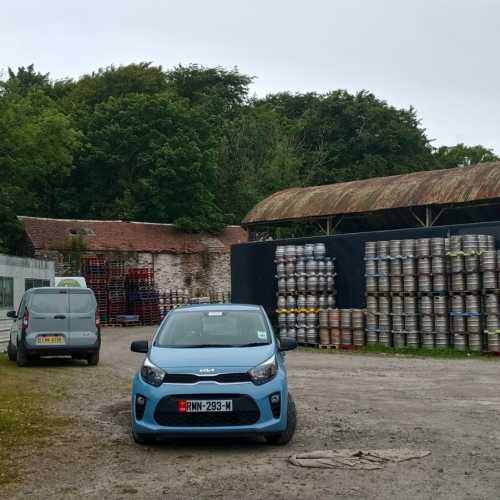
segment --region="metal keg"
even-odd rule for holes
[[[482,349],[481,339],[481,335],[476,333],[472,334],[469,334],[469,347],[470,351],[475,352],[480,352]]]
[[[389,255],[392,257],[397,257],[401,256],[401,241],[399,240],[391,240],[389,243]]]
[[[318,279],[316,275],[308,275],[306,279],[306,287],[309,292],[316,292],[318,288]]]
[[[341,342],[341,334],[340,329],[336,328],[332,329],[330,329],[330,341],[331,345],[339,345]]]
[[[393,338],[394,342],[394,347],[397,348],[403,348],[405,345],[405,337],[404,333],[400,332],[394,332]]]
[[[430,241],[431,249],[431,255],[434,257],[443,257],[445,254],[445,239],[440,237],[435,237],[437,238],[431,238],[431,243]]]
[[[319,324],[320,328],[328,328],[329,325],[328,320],[328,313],[329,311],[325,309],[324,309],[319,312]]]
[[[311,328],[316,326],[317,322],[317,317],[319,316],[315,313],[311,313],[311,312],[306,314],[306,322],[307,328]]]
[[[339,309],[332,309],[328,311],[328,319],[329,327],[333,329],[339,329],[340,327],[340,313]]]
[[[433,284],[433,290],[437,292],[446,291],[448,287],[448,285],[446,275],[440,274],[434,274],[432,278]]]
[[[352,333],[353,337],[353,342],[352,342],[354,347],[363,347],[365,342],[364,341],[364,330],[362,329],[353,329]]]
[[[461,314],[464,312],[465,308],[465,304],[463,296],[459,295],[453,295],[451,299],[451,311],[455,314]]]
[[[493,352],[499,353],[500,351],[500,335],[496,334],[497,335],[488,335],[488,351]]]
[[[438,333],[447,333],[448,331],[448,320],[447,316],[434,316],[434,331]]]
[[[278,262],[276,267],[277,273],[278,278],[284,277],[286,273],[286,268],[284,263],[282,262]]]
[[[306,298],[303,294],[299,294],[297,297],[296,303],[296,307],[299,309],[304,309],[306,306]]]
[[[434,314],[436,315],[440,315],[444,316],[448,314],[447,305],[447,298],[446,296],[436,295],[433,299],[433,304]]]
[[[311,295],[307,295],[306,300],[306,307],[309,309],[313,309],[317,307],[317,298],[315,295],[309,294]]]
[[[478,273],[469,273],[467,274],[466,275],[466,289],[469,291],[478,291],[481,289],[481,285],[480,274]]]
[[[496,246],[496,239],[494,235],[486,235],[487,241],[487,251],[495,250]]]
[[[426,274],[422,274],[418,275],[418,287],[419,291],[424,292],[430,292],[432,289],[432,278],[430,275]]]
[[[455,333],[453,337],[454,339],[454,348],[457,350],[461,351],[465,351],[467,348],[466,336],[463,334],[459,333]]]
[[[437,332],[435,336],[435,348],[438,349],[444,349],[448,348],[448,334],[445,332]]]
[[[291,312],[292,313],[287,313],[286,322],[287,320],[287,326],[288,328],[295,327],[296,325],[296,317],[295,313]]]
[[[286,308],[286,297],[282,295],[279,295],[278,298],[277,303],[277,307],[278,309],[282,309]]]
[[[306,330],[304,327],[300,327],[296,329],[297,337],[297,342],[300,344],[302,344],[306,342]]]
[[[317,259],[323,259],[325,256],[326,252],[326,248],[324,243],[317,243],[314,245],[313,254],[316,260]]]
[[[304,246],[302,245],[296,245],[295,248],[296,258],[298,259],[302,259],[304,255]]]
[[[434,347],[434,337],[432,333],[426,333],[424,332],[422,336],[422,347],[425,349],[433,349]]]
[[[279,314],[278,315],[278,325],[281,329],[282,328],[286,327],[287,321],[287,316],[285,313],[281,313]]]
[[[366,307],[368,312],[373,313],[377,312],[378,308],[378,302],[376,297],[372,296],[367,296],[366,298],[366,302],[367,306]]]
[[[301,275],[297,277],[296,282],[296,287],[299,292],[305,292],[306,290],[306,276],[302,275]]]
[[[390,279],[390,290],[393,292],[402,292],[403,288],[403,281],[401,277],[397,276],[391,276]]]
[[[382,314],[389,314],[390,312],[390,300],[389,298],[384,296],[380,296],[378,301],[379,305],[379,312]]]
[[[329,274],[333,274],[334,272],[334,264],[331,258],[325,258],[325,271],[327,275]]]
[[[479,297],[475,295],[466,295],[466,308],[467,314],[471,315],[466,318],[467,331],[470,333],[480,333],[481,329],[480,324],[479,307]]]
[[[378,328],[378,321],[377,316],[374,315],[370,313],[368,313],[366,317],[366,331],[369,332],[375,332]]]
[[[464,260],[463,256],[459,255],[452,255],[450,259],[450,263],[451,273],[462,273],[464,270]]]
[[[405,296],[403,300],[404,300],[404,313],[408,315],[412,315],[416,314],[416,298],[411,296]]]
[[[389,292],[390,288],[390,278],[387,276],[379,276],[377,280],[378,282],[378,291],[381,292]]]
[[[352,345],[353,339],[353,334],[352,330],[348,329],[342,329],[341,332],[341,343],[344,345]]]
[[[417,239],[416,244],[416,256],[419,257],[430,257],[431,253],[430,246],[430,240],[427,238],[420,238],[422,239]]]
[[[477,235],[477,250],[480,252],[486,251],[490,250],[489,245],[489,239],[488,235]]]
[[[432,266],[431,264],[433,274],[445,274],[446,271],[445,258],[440,256],[433,256],[431,260]]]
[[[297,258],[296,257],[295,245],[286,245],[285,248],[285,260],[288,261],[293,261]]]
[[[296,314],[296,323],[298,327],[305,328],[306,324],[306,314],[302,312]]]
[[[347,329],[351,329],[352,327],[351,314],[351,310],[349,309],[341,309],[340,312],[340,325],[342,330]]]
[[[352,309],[352,326],[353,330],[362,330],[364,325],[364,314],[363,310],[359,309]]]
[[[404,330],[403,320],[403,316],[401,315],[397,315],[393,314],[392,317],[392,330],[395,332],[400,332]]]
[[[289,295],[286,299],[286,305],[287,309],[295,309],[296,305],[296,300],[294,296],[293,295]]]
[[[384,346],[389,347],[390,347],[390,336],[389,332],[380,330],[382,331],[379,331],[378,339],[378,343]]]
[[[467,313],[479,313],[480,303],[479,296],[475,295],[467,295],[465,301],[466,309]]]
[[[367,330],[366,335],[366,341],[367,345],[374,345],[378,344],[378,335],[376,331],[374,331],[375,329],[373,330]]]
[[[500,311],[498,301],[498,297],[496,294],[488,293],[489,294],[485,294],[484,298],[485,302],[485,310],[488,315],[498,315]]]
[[[321,274],[317,276],[317,287],[319,291],[326,291],[327,289],[327,281],[325,276]]]
[[[420,299],[420,313],[424,315],[432,315],[433,311],[433,301],[431,297],[429,296],[421,296]]]
[[[483,289],[488,290],[496,289],[497,287],[497,273],[494,271],[484,271],[482,274],[482,283]]]
[[[480,322],[480,316],[476,315],[472,315],[474,316],[469,316],[466,318],[467,332],[472,333],[480,333],[481,329]]]
[[[389,332],[391,328],[390,327],[390,316],[385,314],[380,314],[378,318],[379,328],[380,332]]]
[[[462,250],[463,250],[465,254],[472,254],[478,251],[479,249],[478,239],[477,235],[466,235],[462,236]]]
[[[327,307],[330,308],[334,308],[336,305],[335,299],[335,295],[331,294],[328,294],[327,297]]]
[[[406,315],[404,318],[405,331],[410,332],[417,332],[417,317],[414,315]]]
[[[456,235],[452,236],[448,239],[449,248],[449,251],[452,253],[458,252],[462,250],[462,236]]]
[[[486,251],[481,254],[480,257],[480,267],[481,271],[496,271],[496,264],[497,266],[496,260],[497,258],[496,251],[492,250],[494,251],[489,250],[491,251]]]
[[[295,263],[293,262],[287,262],[285,266],[285,271],[287,276],[293,276],[295,273]]]
[[[403,256],[408,257],[414,257],[415,255],[415,240],[410,239],[408,240],[402,240],[401,245],[401,252]]]
[[[477,273],[479,270],[479,256],[477,255],[466,255],[464,258],[464,264],[465,272],[468,273]]]
[[[286,291],[286,280],[284,277],[278,279],[278,289],[280,293],[285,293]]]
[[[465,316],[456,315],[452,317],[452,319],[453,331],[457,333],[462,334],[465,332]]]
[[[417,258],[417,266],[418,274],[430,274],[431,272],[431,259],[427,257]]]
[[[464,291],[465,289],[465,283],[464,274],[462,273],[455,273],[457,274],[452,274],[451,279],[451,287],[453,291]]]
[[[326,290],[329,291],[333,291],[334,287],[334,278],[332,274],[326,276]]]
[[[498,331],[500,327],[499,318],[497,315],[488,315],[486,319],[486,330],[489,335],[500,333]]]
[[[286,328],[280,328],[279,331],[279,335],[280,339],[285,338],[288,336],[288,333]]]
[[[323,294],[318,296],[318,308],[323,309],[325,309],[327,306],[327,299],[326,295]]]
[[[378,292],[376,291],[378,290],[377,283],[377,279],[374,277],[369,277],[369,275],[366,279],[366,291],[370,293]]]
[[[416,280],[415,276],[405,275],[403,277],[403,288],[405,292],[412,292],[416,291]]]
[[[287,292],[292,293],[294,293],[296,290],[296,281],[294,276],[289,276],[286,280],[286,288]]]
[[[305,245],[304,246],[304,258],[309,259],[313,259],[314,257],[314,244],[307,244]]]
[[[281,262],[284,260],[285,252],[285,247],[283,246],[277,246],[275,252],[275,258],[276,262]]]
[[[416,332],[411,331],[406,334],[406,347],[411,348],[415,349],[419,347],[419,337],[417,332]]]
[[[384,275],[388,275],[389,273],[389,262],[390,261],[381,259],[377,261],[377,274]]]
[[[310,327],[306,328],[306,343],[311,344],[316,344],[317,342],[317,331],[315,327]]]
[[[324,328],[320,327],[319,332],[319,343],[322,345],[330,345],[330,333],[328,328]]]
[[[389,262],[389,266],[390,274],[394,276],[398,276],[402,275],[402,262],[400,258],[392,258]]]
[[[422,315],[420,318],[420,325],[422,333],[427,334],[434,332],[433,331],[433,317],[429,315]]]
[[[296,340],[297,338],[297,332],[295,327],[293,327],[287,329],[287,337],[291,339]]]
[[[392,313],[396,315],[399,314],[403,314],[404,309],[403,308],[403,298],[398,296],[393,296],[391,301]]]
[[[305,273],[305,268],[306,268],[305,264],[305,260],[302,258],[300,258],[296,260],[295,265],[295,270],[296,274],[300,275]]]
[[[326,265],[323,259],[315,261],[317,262],[317,273],[321,275],[325,274],[326,269]]]
[[[402,260],[402,271],[403,275],[409,275],[407,276],[415,275],[416,273],[416,262],[414,257],[408,257]]]
[[[389,241],[378,241],[377,243],[376,241],[376,246],[377,256],[380,257],[387,257],[389,254]]]
[[[318,268],[318,264],[316,260],[310,259],[311,260],[307,260],[305,266],[306,273],[309,275],[315,274],[316,273]]]
[[[376,242],[365,242],[365,257],[368,258],[372,258],[376,257]]]

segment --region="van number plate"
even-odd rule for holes
[[[64,345],[65,343],[65,339],[63,335],[41,335],[37,337],[37,344],[41,344],[46,345],[44,344],[57,345]]]
[[[178,408],[179,412],[232,412],[232,400],[178,400]]]

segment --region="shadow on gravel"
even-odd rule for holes
[[[45,367],[56,368],[79,367],[88,366],[87,360],[78,359],[74,359],[70,357],[45,357],[43,358],[37,358],[31,359],[27,368],[47,368]]]

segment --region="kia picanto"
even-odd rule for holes
[[[294,401],[288,392],[287,375],[282,352],[296,348],[296,342],[290,339],[276,339],[266,313],[258,305],[188,305],[171,311],[159,327],[150,344],[146,341],[136,341],[131,344],[131,351],[147,354],[133,380],[132,391],[132,433],[135,441],[142,444],[153,443],[158,437],[201,436],[263,436],[270,444],[287,444],[293,436],[296,425],[296,411]]]

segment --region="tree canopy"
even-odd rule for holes
[[[110,66],[75,79],[53,80],[48,73],[38,72],[33,65],[8,70],[0,84],[0,249],[12,251],[19,231],[15,215],[86,218],[113,218],[174,223],[183,230],[218,232],[226,223],[239,223],[252,206],[275,191],[289,187],[320,184],[429,169],[454,167],[499,159],[494,152],[482,146],[464,145],[433,147],[413,108],[399,110],[365,90],[354,94],[341,89],[324,94],[311,93],[297,94],[283,92],[260,98],[248,96],[253,78],[234,69],[181,66],[166,70],[147,62],[122,66]]]

